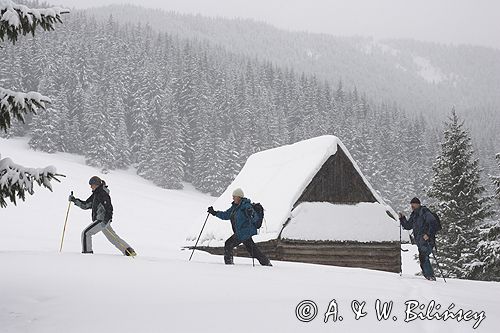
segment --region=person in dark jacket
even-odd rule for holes
[[[82,209],[92,209],[92,222],[82,233],[82,253],[93,254],[92,245],[92,236],[102,231],[106,238],[118,249],[126,256],[134,256],[137,254],[131,246],[118,236],[112,228],[111,225],[113,214],[113,208],[109,194],[109,190],[104,181],[94,175],[89,181],[92,190],[92,194],[88,199],[84,201],[76,198],[72,195],[70,195],[69,200]]]
[[[411,216],[407,220],[403,213],[399,213],[400,222],[404,229],[409,230],[413,229],[413,234],[419,253],[420,266],[423,274],[426,279],[432,281],[436,280],[430,260],[429,256],[431,255],[433,250],[436,231],[432,229],[436,222],[435,218],[431,212],[427,207],[423,206],[418,198],[413,198],[410,202],[412,210]]]
[[[252,239],[252,236],[257,234],[254,219],[256,215],[249,199],[245,198],[242,190],[238,188],[233,193],[233,201],[231,207],[225,211],[215,211],[213,207],[208,207],[208,213],[209,213],[223,220],[230,220],[234,234],[226,240],[224,248],[224,260],[226,265],[234,264],[233,257],[233,249],[240,244],[243,243],[250,256],[257,259],[262,266],[272,266],[270,260],[261,252]]]

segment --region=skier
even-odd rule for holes
[[[136,253],[132,247],[117,235],[111,226],[113,212],[113,208],[109,194],[109,189],[103,180],[96,176],[92,176],[89,181],[92,190],[92,194],[88,199],[84,201],[76,198],[72,195],[69,196],[69,200],[82,209],[92,209],[92,222],[82,233],[82,253],[87,254],[93,254],[92,245],[92,236],[101,231],[111,243],[125,255],[128,256],[136,256]]]
[[[250,256],[257,259],[262,266],[272,266],[270,260],[261,252],[252,239],[252,236],[258,233],[251,216],[255,216],[253,208],[249,199],[244,197],[244,193],[242,189],[239,188],[233,191],[233,201],[231,207],[225,211],[215,211],[212,206],[208,208],[208,213],[209,213],[223,220],[230,220],[234,234],[226,240],[224,248],[224,258],[225,264],[231,265],[234,264],[233,259],[233,248],[243,243]]]
[[[436,222],[435,218],[431,212],[427,207],[421,205],[421,201],[415,197],[410,201],[412,212],[408,220],[403,213],[399,213],[400,222],[404,229],[409,230],[413,229],[413,233],[419,253],[419,260],[423,275],[427,280],[436,281],[432,266],[431,265],[429,256],[432,254],[432,250],[434,246],[435,235],[436,231],[432,229]]]

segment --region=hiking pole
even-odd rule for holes
[[[63,230],[60,246],[60,251],[58,252],[62,252],[62,249],[64,240],[65,232],[67,224],[67,222],[71,205],[71,201],[69,201],[64,225]],[[73,191],[71,191],[71,196],[73,196]]]
[[[402,227],[400,223],[399,227],[400,244],[400,250],[403,251],[402,244],[402,229],[401,231]],[[402,266],[401,252],[400,254],[400,276],[402,276],[403,271],[402,267],[403,265]]]
[[[254,251],[254,247],[252,247],[252,259],[253,267],[255,267],[255,262]]]
[[[432,253],[434,260],[435,260],[440,272],[443,279],[445,283],[447,283],[445,277],[441,268],[438,260],[437,259],[436,255],[433,253]]]
[[[399,225],[400,233],[400,248],[402,252],[408,252],[408,249],[403,249],[402,246],[402,225],[400,220],[395,218],[388,210],[386,212],[389,217],[390,217],[396,221],[398,221]],[[402,214],[401,212],[400,214]]]
[[[206,218],[199,235],[192,252],[190,256],[189,261],[191,260],[194,253],[199,240],[206,224],[208,220],[210,213],[208,213]]]

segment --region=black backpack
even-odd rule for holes
[[[252,203],[252,207],[254,212],[256,215],[254,222],[255,227],[258,229],[262,226],[263,221],[264,217],[264,210],[263,206],[259,203]]]
[[[434,217],[436,222],[435,222],[434,226],[433,226],[436,233],[442,230],[442,227],[440,218],[438,214],[434,212],[431,211],[431,213]]]
[[[433,230],[434,230],[436,234],[443,229],[442,228],[442,227],[440,218],[438,214],[430,210],[429,208],[425,207],[433,216],[435,221],[431,226]]]

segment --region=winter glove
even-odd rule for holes
[[[409,236],[410,238],[410,242],[413,246],[414,245],[416,244],[414,235],[413,234],[412,232]]]
[[[69,194],[68,200],[71,202],[75,202],[76,200],[76,199],[73,195],[72,193],[70,196]]]
[[[217,212],[216,212],[212,206],[208,207],[208,208],[207,212],[212,215],[215,216]]]

